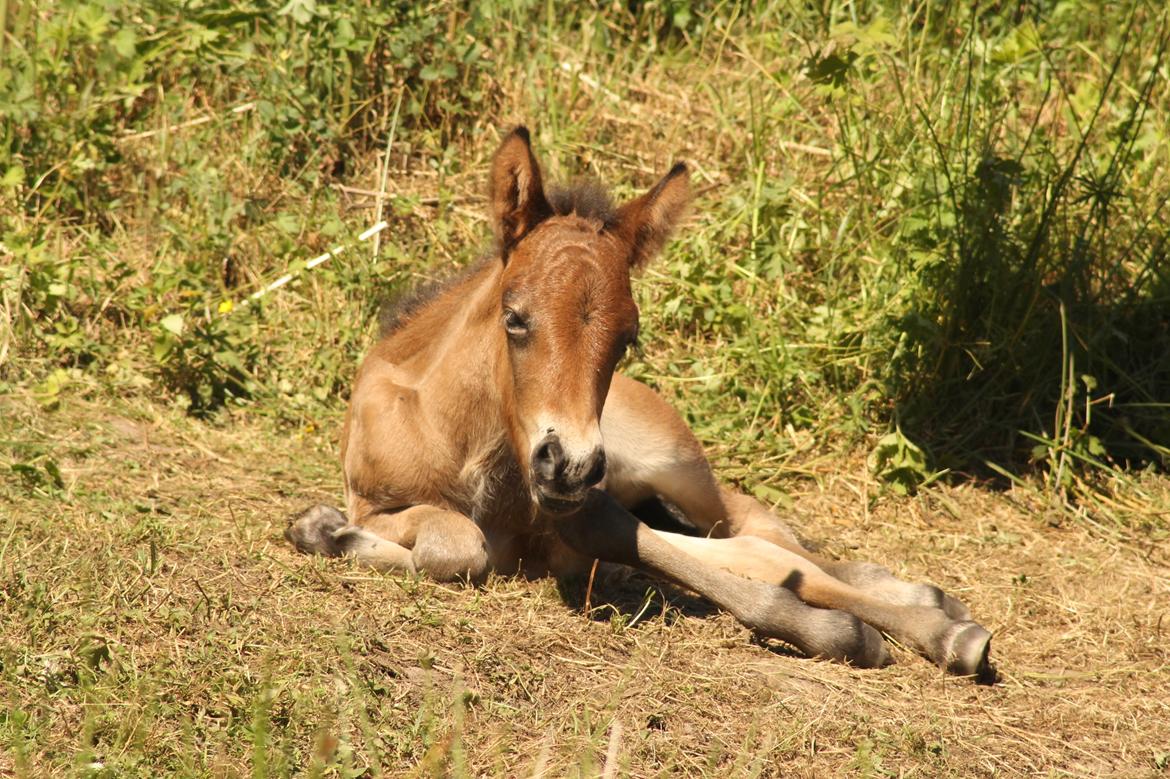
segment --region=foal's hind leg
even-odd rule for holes
[[[979,681],[988,682],[995,676],[988,660],[990,633],[977,623],[967,620],[954,620],[939,608],[915,605],[898,605],[852,586],[829,574],[806,558],[762,539],[746,535],[727,538],[700,538],[651,530],[663,540],[700,561],[748,578],[783,585],[809,605],[846,612],[881,630],[953,673],[976,676]]]
[[[376,513],[362,519],[359,524],[350,524],[341,512],[331,507],[319,505],[307,510],[295,518],[285,534],[299,551],[330,556],[350,556],[360,563],[380,570],[422,572],[439,581],[465,580],[479,581],[487,574],[489,564],[486,542],[480,529],[468,518],[461,514],[426,505],[413,506],[393,513]]]
[[[828,559],[810,551],[803,546],[783,521],[752,497],[721,486],[720,500],[726,512],[731,535],[760,537],[799,555],[836,578],[862,591],[897,605],[941,608],[954,620],[970,620],[970,613],[966,606],[934,585],[907,582],[897,578],[885,567],[871,562]]]
[[[591,489],[583,508],[552,523],[560,537],[573,550],[584,557],[630,566],[674,582],[697,593],[734,616],[751,629],[765,636],[781,639],[809,655],[845,661],[861,667],[881,667],[890,661],[881,634],[861,618],[841,610],[812,607],[789,587],[746,578],[725,570],[721,560],[708,560],[703,546],[685,548],[645,525],[605,492]],[[711,540],[683,537],[700,545],[748,540],[782,553],[779,548],[758,539]]]

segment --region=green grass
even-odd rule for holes
[[[162,390],[204,415],[233,402],[298,423],[342,402],[352,366],[370,337],[377,299],[474,257],[487,240],[480,199],[485,162],[502,126],[526,120],[554,177],[595,174],[631,194],[680,154],[696,162],[697,217],[640,287],[650,340],[644,362],[630,368],[676,395],[706,440],[729,447],[728,457],[784,456],[804,433],[834,449],[854,447],[893,427],[926,452],[927,465],[894,481],[907,488],[939,469],[981,474],[1040,465],[1059,492],[1080,489],[1098,466],[1164,464],[1170,437],[1165,208],[1167,18],[1155,4],[1054,9],[1051,13],[829,5],[816,12],[781,5],[650,5],[634,13],[584,6],[552,11],[542,3],[482,4],[471,14],[452,4],[333,7],[68,3],[8,3],[0,96],[5,308],[9,326],[2,380],[15,386],[72,367],[106,378],[113,391]],[[329,263],[251,309],[218,310],[371,225],[384,175],[390,224],[375,258],[365,246]],[[745,436],[740,408],[752,409]]]
[[[1006,490],[1018,535],[1067,522],[1104,543],[1162,544],[1169,525],[1164,475],[1170,447],[1170,265],[1167,257],[1170,144],[1169,17],[1157,2],[1030,5],[711,3],[425,3],[109,2],[0,0],[0,412],[0,556],[4,741],[15,773],[315,773],[358,773],[371,767],[530,774],[546,747],[549,766],[603,766],[624,687],[597,683],[619,703],[597,703],[545,658],[549,689],[533,691],[523,652],[482,639],[484,701],[466,701],[449,672],[441,689],[383,678],[368,636],[395,627],[375,612],[388,587],[395,614],[437,642],[490,615],[504,632],[519,603],[535,597],[547,621],[564,606],[541,586],[502,583],[482,597],[394,579],[372,580],[277,553],[279,512],[338,496],[335,443],[352,373],[375,332],[379,300],[473,260],[490,240],[482,195],[488,160],[505,127],[528,123],[551,179],[596,176],[630,197],[683,157],[694,164],[694,214],[662,258],[637,281],[644,349],[623,368],[668,396],[698,433],[722,476],[796,511],[792,494],[837,488],[860,472],[860,503],[842,511],[866,528],[880,490],[902,510],[924,505],[949,516],[971,482]],[[846,722],[798,721],[791,732],[731,717],[710,747],[677,750],[625,722],[636,770],[761,773],[777,754],[793,765],[817,750],[807,728],[829,728],[830,757],[809,757],[819,771],[883,775],[899,768],[962,776],[982,758],[911,719],[906,736],[872,726],[880,711],[860,706]],[[596,646],[610,672],[653,672],[653,643],[621,627],[641,606],[641,591]],[[705,706],[748,713],[762,695],[732,669],[716,682],[695,681]],[[506,712],[547,702],[562,685],[578,709],[531,717],[510,734]],[[299,626],[285,651],[280,640],[303,597],[328,630]],[[719,627],[700,629],[694,677],[710,664]],[[980,519],[966,543],[1012,546]],[[297,278],[249,307],[240,302],[289,271]],[[368,612],[333,614],[354,586]],[[465,714],[490,731],[495,747],[462,731]],[[380,214],[390,223],[375,242],[355,240]],[[1012,610],[997,585],[978,584],[987,603]],[[349,248],[311,271],[304,263],[338,245]],[[660,681],[657,696],[684,696],[679,683]],[[265,451],[263,479],[242,465]],[[128,454],[124,437],[142,434],[144,451]],[[637,717],[661,716],[643,693]],[[1054,636],[1074,629],[1050,614]]]

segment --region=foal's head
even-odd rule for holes
[[[520,126],[504,140],[493,161],[490,184],[491,208],[504,269],[499,288],[499,326],[506,340],[509,370],[502,372],[512,440],[537,502],[546,511],[565,514],[581,505],[589,488],[602,481],[607,461],[599,421],[615,367],[638,333],[638,311],[631,294],[630,273],[658,253],[690,199],[686,166],[677,164],[652,190],[615,210],[554,207],[544,193],[540,169],[532,152],[527,130]]]

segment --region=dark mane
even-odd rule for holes
[[[426,281],[393,297],[383,300],[379,307],[379,338],[385,338],[399,329],[415,314],[437,298],[449,288],[474,275],[482,269],[487,262],[495,260],[495,253],[481,257],[448,277]]]
[[[560,216],[575,215],[588,219],[596,219],[608,225],[614,220],[615,210],[611,197],[602,185],[594,180],[585,179],[576,181],[567,186],[555,186],[550,189],[546,196],[554,214]]]
[[[496,260],[497,252],[492,252],[467,266],[449,277],[425,282],[396,296],[383,301],[379,308],[379,338],[385,338],[401,328],[412,316],[441,295],[444,291],[478,272],[489,261]],[[600,182],[586,179],[575,181],[567,186],[552,186],[545,195],[555,216],[575,215],[587,219],[595,219],[608,226],[614,221],[615,209],[612,199]]]

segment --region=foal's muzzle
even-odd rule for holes
[[[530,458],[533,483],[537,500],[541,507],[552,513],[567,513],[581,506],[589,488],[601,482],[605,475],[606,467],[606,455],[603,447],[597,446],[584,457],[569,457],[557,434],[548,434],[534,449]]]

